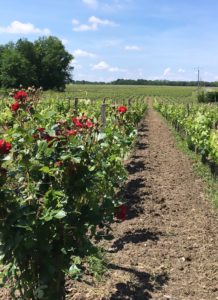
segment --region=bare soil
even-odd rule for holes
[[[67,283],[68,300],[146,300],[150,299],[159,300],[218,300],[218,216],[211,203],[204,194],[204,183],[193,173],[191,161],[176,148],[174,138],[166,123],[153,109],[149,107],[147,115],[139,127],[138,140],[130,158],[126,163],[126,167],[129,174],[128,179],[122,192],[128,208],[127,221],[112,224],[114,237],[112,241],[105,241],[103,245],[106,251],[106,257],[109,262],[108,269],[101,282],[95,282],[90,279],[80,282],[71,281]],[[0,292],[0,299],[8,299],[3,288]]]
[[[150,299],[161,300],[218,300],[218,216],[211,203],[204,194],[204,183],[193,173],[192,164],[188,157],[176,148],[174,138],[165,121],[150,107],[146,117],[140,125],[136,146],[130,158],[126,163],[126,167],[129,174],[125,187],[123,195],[128,207],[127,221],[113,223],[114,240],[104,243],[109,263],[109,268],[102,281],[94,284],[90,281],[69,284],[69,293],[67,299],[74,300],[146,300]]]

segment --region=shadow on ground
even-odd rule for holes
[[[128,210],[127,213],[126,219],[131,219],[137,217],[144,212],[143,207],[140,202],[144,201],[139,192],[139,190],[145,187],[145,183],[143,179],[141,178],[134,178],[128,182],[127,183],[124,189],[122,198],[123,197],[126,201],[127,209]]]
[[[148,163],[144,159],[144,150],[142,155],[133,154],[131,158],[126,167],[130,179],[123,188],[120,194],[126,201],[126,206],[127,204],[128,211],[126,219],[131,219],[137,217],[144,212],[142,203],[146,195],[148,196],[149,192],[145,195],[146,187],[146,179],[139,177],[137,173],[140,173],[146,170],[150,171]],[[145,124],[139,128],[138,140],[135,145],[136,151],[139,149],[145,149],[149,148],[149,144],[148,144],[142,139],[147,136],[148,126]]]
[[[126,167],[126,171],[127,170],[129,174],[134,174],[138,172],[140,172],[145,169],[145,165],[143,160],[136,160],[134,159],[136,158],[132,159]]]
[[[112,250],[109,252],[113,252],[114,253],[119,251],[122,250],[125,245],[126,244],[131,243],[135,244],[147,241],[147,240],[158,241],[160,236],[163,234],[160,232],[155,232],[148,230],[139,229],[134,232],[129,231],[124,234],[126,235],[122,237],[115,241],[112,246]]]
[[[154,292],[162,289],[163,286],[168,282],[169,278],[167,274],[165,273],[159,274],[155,276],[151,276],[149,273],[138,271],[134,269],[125,267],[122,267],[114,264],[110,264],[107,266],[111,269],[116,270],[120,270],[122,271],[131,273],[133,276],[133,280],[130,281],[126,283],[121,282],[117,284],[116,285],[116,292],[115,292],[111,295],[110,300],[122,300],[126,299],[131,300],[147,300],[152,299],[151,291],[152,292]]]

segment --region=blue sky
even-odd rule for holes
[[[218,19],[217,15],[218,7],[218,0],[97,0],[21,0],[0,0],[0,44],[4,44],[10,41],[16,41],[20,38],[26,38],[32,41],[36,40],[39,36],[48,35],[56,36],[62,40],[67,50],[74,55],[75,59],[72,63],[75,68],[73,74],[74,80],[110,81],[118,78],[145,79],[190,80],[196,80],[198,66],[200,70],[200,76],[202,80],[214,81],[218,79],[218,61],[217,57],[218,51]]]

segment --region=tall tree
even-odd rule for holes
[[[0,85],[4,87],[14,87],[20,84],[22,84],[26,86],[31,85],[41,86],[46,89],[51,89],[55,88],[59,90],[63,90],[66,83],[71,82],[72,70],[70,63],[73,58],[71,54],[66,51],[64,46],[58,38],[50,36],[51,37],[42,37],[33,43],[25,39],[19,39],[16,44],[12,43],[9,43],[5,45],[0,45]]]
[[[43,37],[38,39],[34,44],[35,51],[36,57],[36,65],[39,84],[44,87],[42,88],[49,89],[55,88],[59,90],[64,89],[66,83],[71,82],[71,72],[73,68],[70,65],[70,63],[73,58],[73,56],[65,50],[65,48],[60,40],[55,37],[52,36],[48,37]]]
[[[5,87],[14,87],[19,85],[20,84],[29,85],[32,81],[30,72],[29,71],[31,67],[30,62],[20,53],[19,53],[14,46],[10,46],[12,47],[7,47],[3,50],[1,54],[0,73],[0,81],[2,86]]]
[[[26,39],[20,39],[17,41],[15,46],[17,51],[30,63],[29,73],[31,83],[35,85],[38,85],[38,79],[36,69],[37,71],[36,64],[36,55],[35,51],[34,44]]]

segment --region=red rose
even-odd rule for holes
[[[46,135],[42,138],[48,142],[46,143],[48,143],[54,140],[54,137],[51,136],[47,134],[44,134]]]
[[[75,130],[67,130],[67,135],[73,135],[73,136],[77,134],[77,131]]]
[[[54,164],[55,167],[61,167],[63,165],[63,161],[56,161]]]
[[[40,127],[35,130],[40,131],[38,132],[43,133],[45,130],[45,128]]]
[[[18,102],[16,102],[12,104],[10,108],[12,112],[13,111],[17,111],[19,109],[20,105]]]
[[[39,135],[38,134],[34,134],[31,136],[35,139],[38,139],[39,137]]]
[[[5,154],[9,153],[9,152],[11,148],[12,147],[10,143],[5,141],[6,140],[0,140],[0,154]]]
[[[78,121],[78,118],[76,117],[72,117],[72,122],[74,123]]]
[[[123,221],[125,221],[127,212],[127,208],[125,204],[121,204],[123,205],[120,205],[117,209],[115,213],[115,217]]]
[[[28,94],[26,92],[22,91],[17,91],[14,96],[14,99],[18,100],[22,100],[27,98],[28,96]]]
[[[78,118],[74,117],[73,116],[72,121],[76,127],[82,128],[83,126],[81,122],[80,122]]]
[[[78,121],[78,122],[75,123],[75,126],[81,128],[83,127],[82,123]]]
[[[126,113],[127,109],[127,107],[123,106],[119,106],[118,109],[119,112],[123,114],[124,113]]]
[[[93,127],[93,123],[88,120],[87,120],[85,124],[86,127],[88,128],[92,128]]]

